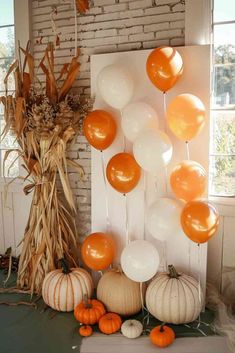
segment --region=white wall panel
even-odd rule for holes
[[[104,157],[106,164],[113,155],[123,150],[123,137],[120,127],[121,114],[107,106],[100,96],[96,84],[98,74],[102,68],[109,64],[116,63],[124,64],[134,78],[135,88],[135,93],[132,101],[141,100],[152,105],[157,112],[160,119],[161,128],[164,129],[164,115],[163,94],[152,85],[147,77],[145,67],[147,57],[151,51],[147,50],[141,51],[95,55],[91,56],[91,85],[92,93],[96,95],[95,108],[106,109],[113,113],[119,126],[118,135],[111,147],[104,151]],[[208,171],[209,111],[210,72],[209,68],[210,50],[209,46],[196,46],[194,47],[181,47],[177,49],[182,56],[184,63],[184,72],[183,76],[176,85],[167,95],[167,103],[175,96],[182,93],[191,93],[197,95],[205,103],[208,118],[206,126],[201,134],[190,143],[190,157],[203,165]],[[173,263],[180,269],[189,270],[189,252],[191,256],[191,271],[196,277],[201,268],[201,280],[205,288],[206,272],[207,244],[201,245],[199,250],[197,244],[190,242],[186,236],[182,234],[178,238],[173,234],[167,245],[167,250],[168,263]],[[105,185],[102,175],[101,152],[92,149],[92,231],[106,231]],[[145,238],[156,244],[159,252],[164,252],[162,243],[154,240],[144,230],[144,216],[145,212],[143,177],[137,188],[127,195],[128,202],[129,230],[131,240]],[[107,192],[111,230],[117,242],[118,250],[116,261],[118,262],[120,254],[126,243],[126,233],[125,226],[126,218],[125,197],[117,192],[108,185]],[[165,194],[164,177],[164,173],[158,172],[158,176],[147,176],[147,204],[151,204],[159,196],[171,196],[169,185]],[[186,146],[167,131],[173,143],[173,158],[168,168],[168,175],[175,164],[186,158]],[[158,190],[156,193],[155,183],[156,179],[158,183]],[[126,150],[132,150],[130,143]]]

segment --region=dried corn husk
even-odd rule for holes
[[[37,79],[33,71],[34,59],[30,51],[30,42],[25,49],[20,48],[20,52],[24,55],[22,69],[20,64],[21,60],[13,62],[5,79],[6,91],[6,96],[0,97],[0,101],[4,104],[5,127],[3,136],[10,131],[15,134],[19,147],[17,151],[22,158],[24,168],[27,172],[26,180],[30,182],[24,186],[25,194],[33,193],[32,202],[28,221],[22,243],[22,251],[20,257],[17,283],[19,288],[29,290],[40,294],[43,280],[46,274],[58,266],[58,260],[64,256],[72,267],[77,265],[77,237],[75,223],[75,214],[76,210],[69,182],[68,167],[73,167],[82,177],[82,168],[75,162],[66,157],[67,150],[79,131],[79,121],[88,111],[91,107],[91,102],[82,101],[79,97],[68,94],[79,72],[80,65],[76,56],[70,63],[63,66],[60,75],[56,78],[54,72],[54,49],[52,44],[48,45],[39,67],[46,76],[46,85],[45,89],[35,87],[34,83]],[[8,95],[7,90],[8,77],[13,71],[16,83],[16,89],[15,96]],[[57,183],[58,175],[63,193],[63,198],[61,198]],[[66,77],[62,85],[60,80]]]

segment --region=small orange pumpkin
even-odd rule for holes
[[[87,337],[92,335],[93,331],[92,327],[89,325],[84,325],[80,327],[79,330],[79,334],[84,337]]]
[[[99,321],[99,328],[102,333],[107,334],[112,334],[116,332],[121,328],[122,322],[121,318],[118,314],[110,312],[102,316]]]
[[[84,300],[74,308],[74,315],[77,321],[78,321],[86,325],[93,325],[97,323],[101,317],[102,316],[106,313],[105,307],[104,307],[103,303],[95,299],[87,299],[87,296],[84,296]]]
[[[166,347],[173,343],[173,342],[175,339],[175,332],[169,327],[163,324],[152,329],[150,333],[150,339],[153,344],[159,347]]]

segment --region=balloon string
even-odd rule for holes
[[[123,132],[123,151],[126,152],[126,138]],[[120,113],[121,117],[121,122],[123,119],[123,114],[121,109]]]
[[[188,266],[189,270],[188,271],[189,275],[191,275],[191,241],[189,238],[188,243]]]
[[[124,194],[125,200],[125,209],[126,213],[125,217],[126,215],[125,219],[126,223],[125,221],[126,235],[126,244],[127,246],[130,242],[129,233],[129,222],[128,207],[128,198],[127,194]]]
[[[187,160],[190,160],[190,154],[189,147],[189,143],[190,142],[186,141],[186,154]]]
[[[144,231],[143,238],[145,241],[146,235],[146,224],[147,208],[147,182],[146,178],[147,180],[147,175],[145,171],[144,172]]]
[[[185,327],[196,330],[202,334],[202,335],[206,337],[207,336],[208,336],[203,330],[198,327],[198,325],[195,327],[189,324],[184,324]],[[208,327],[211,327],[211,325],[201,321],[201,325],[202,324]],[[198,321],[197,319],[196,322]]]
[[[154,176],[154,184],[155,190],[157,194],[158,197],[158,183],[157,176]]]
[[[105,188],[105,198],[106,216],[106,231],[109,232],[111,227],[110,223],[109,214],[108,197],[108,188],[106,178],[105,171],[105,167],[104,154],[102,150],[101,152],[101,156],[102,170],[103,180]]]
[[[165,193],[167,197],[168,193],[168,184],[167,186],[168,178],[168,173],[167,166],[165,166]]]
[[[144,304],[143,291],[143,284],[144,283],[140,282],[140,295],[141,303],[143,318],[142,323],[144,327],[144,331],[145,330],[147,326],[148,328],[150,317],[149,312],[147,308],[146,308]],[[146,314],[145,316],[145,312],[146,310]]]
[[[163,268],[166,273],[168,268],[167,253],[167,241],[164,240],[163,243]]]
[[[202,325],[206,326],[211,327],[211,325],[206,323],[201,320],[201,315],[202,301],[201,282],[201,274],[202,270],[201,265],[201,247],[199,243],[198,245],[198,291],[199,301],[200,311],[198,319],[194,322],[198,322],[197,323],[196,327],[192,325],[188,324],[184,324],[185,327],[196,330],[202,334],[203,336],[207,336],[207,334],[203,331],[201,327]]]
[[[124,134],[123,137],[123,151],[126,152],[126,138]]]
[[[166,92],[164,92],[163,95],[163,101],[164,117],[164,131],[167,135],[167,122],[166,120],[167,116],[166,99]],[[168,179],[168,173],[167,166],[165,166],[165,193],[167,197],[168,191],[168,187],[167,183]]]
[[[166,101],[166,92],[164,92],[163,95],[163,101],[164,117],[164,132],[167,133],[167,123],[166,118],[167,114]]]
[[[197,328],[199,328],[201,323],[201,315],[202,301],[201,284],[201,248],[199,242],[198,244],[198,291],[199,299],[200,311],[198,320],[198,324]]]
[[[220,270],[221,268],[220,277],[220,288],[219,290],[221,295],[223,292],[223,271],[224,255],[224,241],[225,235],[224,226],[222,229],[222,239],[221,246],[222,244],[221,249],[221,257]]]
[[[78,38],[77,29],[78,31],[77,25],[78,27],[77,20],[77,11],[76,0],[74,0],[74,14],[75,18],[74,16],[75,22],[74,20],[75,32],[75,54],[74,56],[76,57],[78,53],[77,54],[78,50]]]

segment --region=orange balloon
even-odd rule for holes
[[[183,200],[187,202],[201,197],[205,192],[207,184],[207,178],[205,169],[198,163],[194,161],[183,161],[175,166],[170,176],[170,184],[172,189],[174,193],[178,199]]]
[[[136,187],[140,179],[141,173],[141,169],[132,155],[128,153],[120,153],[112,157],[107,166],[106,173],[107,178],[109,182],[112,186],[115,189],[119,192],[124,194],[129,192]]]
[[[218,228],[219,222],[219,215],[215,207],[211,203],[202,201],[192,201],[187,203],[184,208],[181,215],[181,223],[184,233],[193,241],[197,243],[204,243],[208,241],[216,232]]]
[[[147,74],[152,83],[161,91],[165,92],[172,88],[176,83],[182,74],[183,72],[183,62],[181,57],[177,50],[171,47],[161,47],[152,51],[148,57],[146,65]]]
[[[175,97],[170,103],[167,112],[167,121],[170,129],[175,135],[179,139],[183,141],[190,141],[201,131],[204,126],[206,117],[206,113],[204,105],[201,100],[197,97],[191,94],[182,94]]]
[[[98,270],[102,270],[108,267],[113,261],[115,254],[115,249],[114,242],[111,236],[104,233],[99,232],[97,233],[93,233],[88,236],[84,241],[82,245],[81,252],[82,258],[84,262],[90,269],[98,271]]]
[[[94,110],[88,114],[84,120],[83,124],[83,128],[84,134],[90,144],[95,148],[99,150],[103,150],[109,147],[112,143],[116,135],[116,129],[117,131],[116,123],[114,119],[111,114],[103,110]]]

